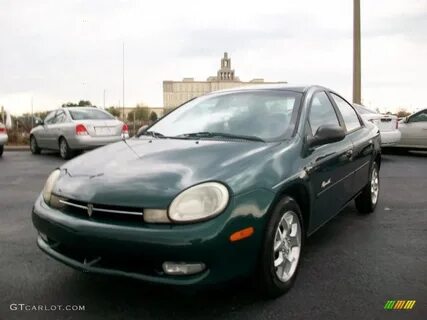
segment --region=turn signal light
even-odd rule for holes
[[[233,242],[237,241],[250,237],[254,232],[254,228],[252,227],[247,227],[249,228],[242,229],[238,231],[233,233],[230,237],[230,241]]]
[[[82,124],[77,124],[75,129],[76,135],[88,135],[88,133],[86,127]]]
[[[0,127],[0,133],[5,133],[6,132],[6,128],[4,127]]]

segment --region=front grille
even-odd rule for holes
[[[139,208],[131,207],[97,204],[93,204],[76,200],[57,197],[56,202],[59,203],[57,209],[66,214],[74,216],[82,219],[110,223],[122,222],[126,223],[130,222],[135,223],[143,223],[143,210]]]

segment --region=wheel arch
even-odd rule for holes
[[[296,201],[301,210],[303,222],[304,232],[305,236],[309,235],[309,230],[311,214],[311,199],[309,189],[307,185],[302,181],[298,181],[291,184],[285,186],[280,189],[277,193],[275,199],[273,203],[272,208],[274,208],[278,202],[286,196],[290,197]]]

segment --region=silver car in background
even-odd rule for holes
[[[399,129],[402,136],[400,141],[394,146],[397,147],[412,149],[427,149],[427,109],[424,109],[413,114],[403,119],[399,123]]]
[[[2,156],[4,148],[4,146],[7,142],[8,140],[7,130],[4,124],[0,122],[0,157]]]
[[[65,159],[69,159],[78,152],[82,150],[92,149],[101,146],[118,141],[123,138],[128,138],[128,126],[124,123],[118,120],[109,113],[104,110],[93,107],[72,107],[70,108],[60,108],[49,113],[44,120],[38,123],[38,126],[32,129],[30,135],[30,149],[33,154],[38,154],[42,149],[59,150],[61,157]]]
[[[381,147],[386,147],[395,145],[400,142],[401,137],[401,133],[398,128],[399,126],[398,118],[393,115],[386,115],[378,113],[361,105],[357,104],[352,104],[365,121],[369,121],[373,123],[377,126],[380,131],[381,141]]]

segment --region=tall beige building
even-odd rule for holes
[[[226,51],[221,61],[220,69],[217,71],[217,75],[209,77],[206,81],[195,81],[194,78],[185,78],[181,81],[168,81],[170,80],[163,81],[163,100],[165,112],[169,109],[172,109],[193,98],[214,91],[248,85],[276,83],[287,83],[285,82],[264,82],[264,79],[254,79],[248,82],[240,81],[240,79],[235,76],[235,71],[231,67],[231,60],[228,56]]]

